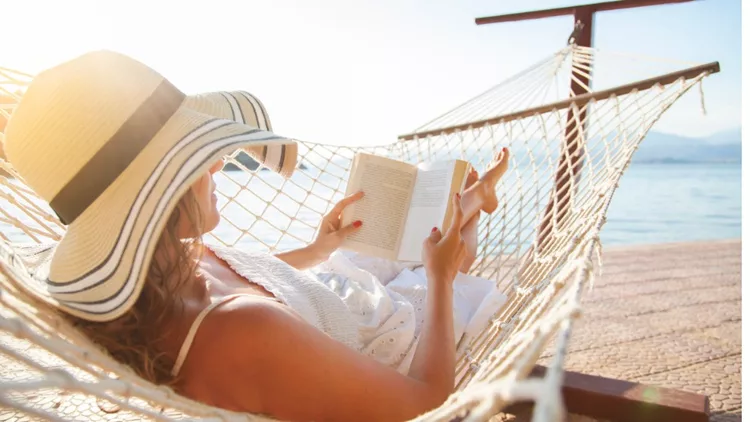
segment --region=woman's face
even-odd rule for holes
[[[223,168],[223,159],[213,164],[214,165],[192,185],[191,190],[195,199],[196,205],[200,212],[202,219],[202,233],[191,233],[196,230],[192,226],[190,219],[186,218],[181,218],[180,225],[181,238],[197,237],[214,229],[218,224],[220,220],[220,215],[217,206],[217,197],[215,193],[215,183],[212,176]],[[197,218],[194,215],[193,222]]]

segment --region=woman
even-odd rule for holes
[[[95,52],[74,59],[37,75],[8,124],[6,149],[9,161],[35,191],[45,198],[69,229],[55,248],[49,270],[37,273],[41,285],[29,289],[49,301],[111,354],[151,381],[173,385],[179,392],[198,401],[232,410],[266,414],[283,420],[406,420],[440,405],[453,389],[455,360],[454,285],[468,271],[476,251],[476,224],[480,211],[492,212],[498,205],[494,187],[507,168],[508,150],[504,150],[481,178],[472,173],[462,198],[454,198],[455,215],[448,231],[425,233],[422,273],[425,302],[421,310],[387,285],[398,284],[399,270],[420,270],[391,263],[334,253],[346,237],[367,221],[341,228],[339,214],[367,192],[342,199],[324,219],[314,242],[306,248],[273,256],[201,245],[200,238],[220,222],[212,176],[223,167],[219,157],[242,146],[269,168],[288,175],[296,160],[295,143],[273,134],[263,106],[252,96],[224,94],[234,120],[258,125],[262,130],[214,117],[222,114],[216,101],[198,97],[186,97],[159,74],[131,58],[111,52]],[[396,332],[407,332],[391,341],[377,342]],[[389,300],[371,300],[387,294]]]

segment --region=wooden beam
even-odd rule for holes
[[[646,385],[625,381],[572,372],[564,372],[563,378],[562,393],[567,412],[615,422],[648,422],[652,421],[669,422],[707,422],[709,418],[709,400],[707,396],[678,390]],[[529,412],[532,407],[531,403],[516,403],[502,412],[519,415]],[[530,377],[543,377],[546,371],[545,367],[537,365],[531,372]]]
[[[574,15],[577,9],[586,8],[593,12],[617,10],[658,5],[691,2],[696,0],[621,0],[619,1],[611,1],[550,9],[499,15],[476,18],[475,23],[479,25],[529,20],[570,15]]]
[[[564,220],[568,211],[567,206],[574,194],[570,190],[576,186],[570,182],[571,177],[577,181],[583,164],[583,159],[586,146],[584,142],[586,130],[586,107],[582,107],[577,118],[574,108],[569,108],[566,127],[563,139],[566,143],[560,155],[555,178],[555,192],[547,205],[545,213],[540,226],[538,243],[542,252],[547,243],[546,235],[548,227],[552,222],[553,216],[556,216],[556,225]],[[592,47],[593,19],[596,9],[592,7],[582,7],[574,10],[574,20],[576,27],[570,41],[581,47]],[[588,75],[581,75],[581,80],[579,84],[571,75],[570,89],[572,98],[587,94],[591,89],[591,82]],[[571,169],[570,163],[576,163]],[[575,69],[575,63],[571,64]]]
[[[662,75],[628,84],[586,94],[547,104],[494,117],[447,127],[401,135],[397,138],[402,141],[414,140],[431,136],[458,132],[472,128],[479,128],[485,125],[491,125],[523,118],[556,110],[567,109],[573,104],[581,106],[591,101],[597,101],[614,96],[618,96],[650,88],[658,83],[669,84],[683,77],[690,79],[704,72],[715,73],[720,71],[719,62],[713,62]]]

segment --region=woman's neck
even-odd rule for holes
[[[161,278],[164,286],[170,294],[174,311],[172,318],[179,320],[182,316],[182,309],[189,303],[198,304],[203,303],[207,300],[209,293],[207,281],[200,269],[201,261],[204,256],[204,246],[199,242],[189,242],[183,241],[179,244],[173,243],[161,244],[153,256],[154,261],[152,267],[157,271],[150,276]]]
[[[198,311],[205,306],[206,302],[210,301],[207,282],[200,270],[200,262],[203,255],[203,245],[198,242],[189,245],[189,254],[180,255],[183,251],[177,252],[174,247],[160,248],[154,255],[155,263],[164,271],[170,271],[163,275],[165,284],[170,285],[172,293],[172,311],[167,319],[163,323],[162,333],[156,341],[158,348],[174,359],[177,355],[187,332]]]

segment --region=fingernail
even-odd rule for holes
[[[431,231],[433,233],[437,231],[437,227],[433,227]]]
[[[362,221],[358,220],[353,223],[354,228],[355,227],[360,227],[362,225]]]
[[[461,198],[461,195],[458,193],[456,193],[456,198],[459,199]]]

